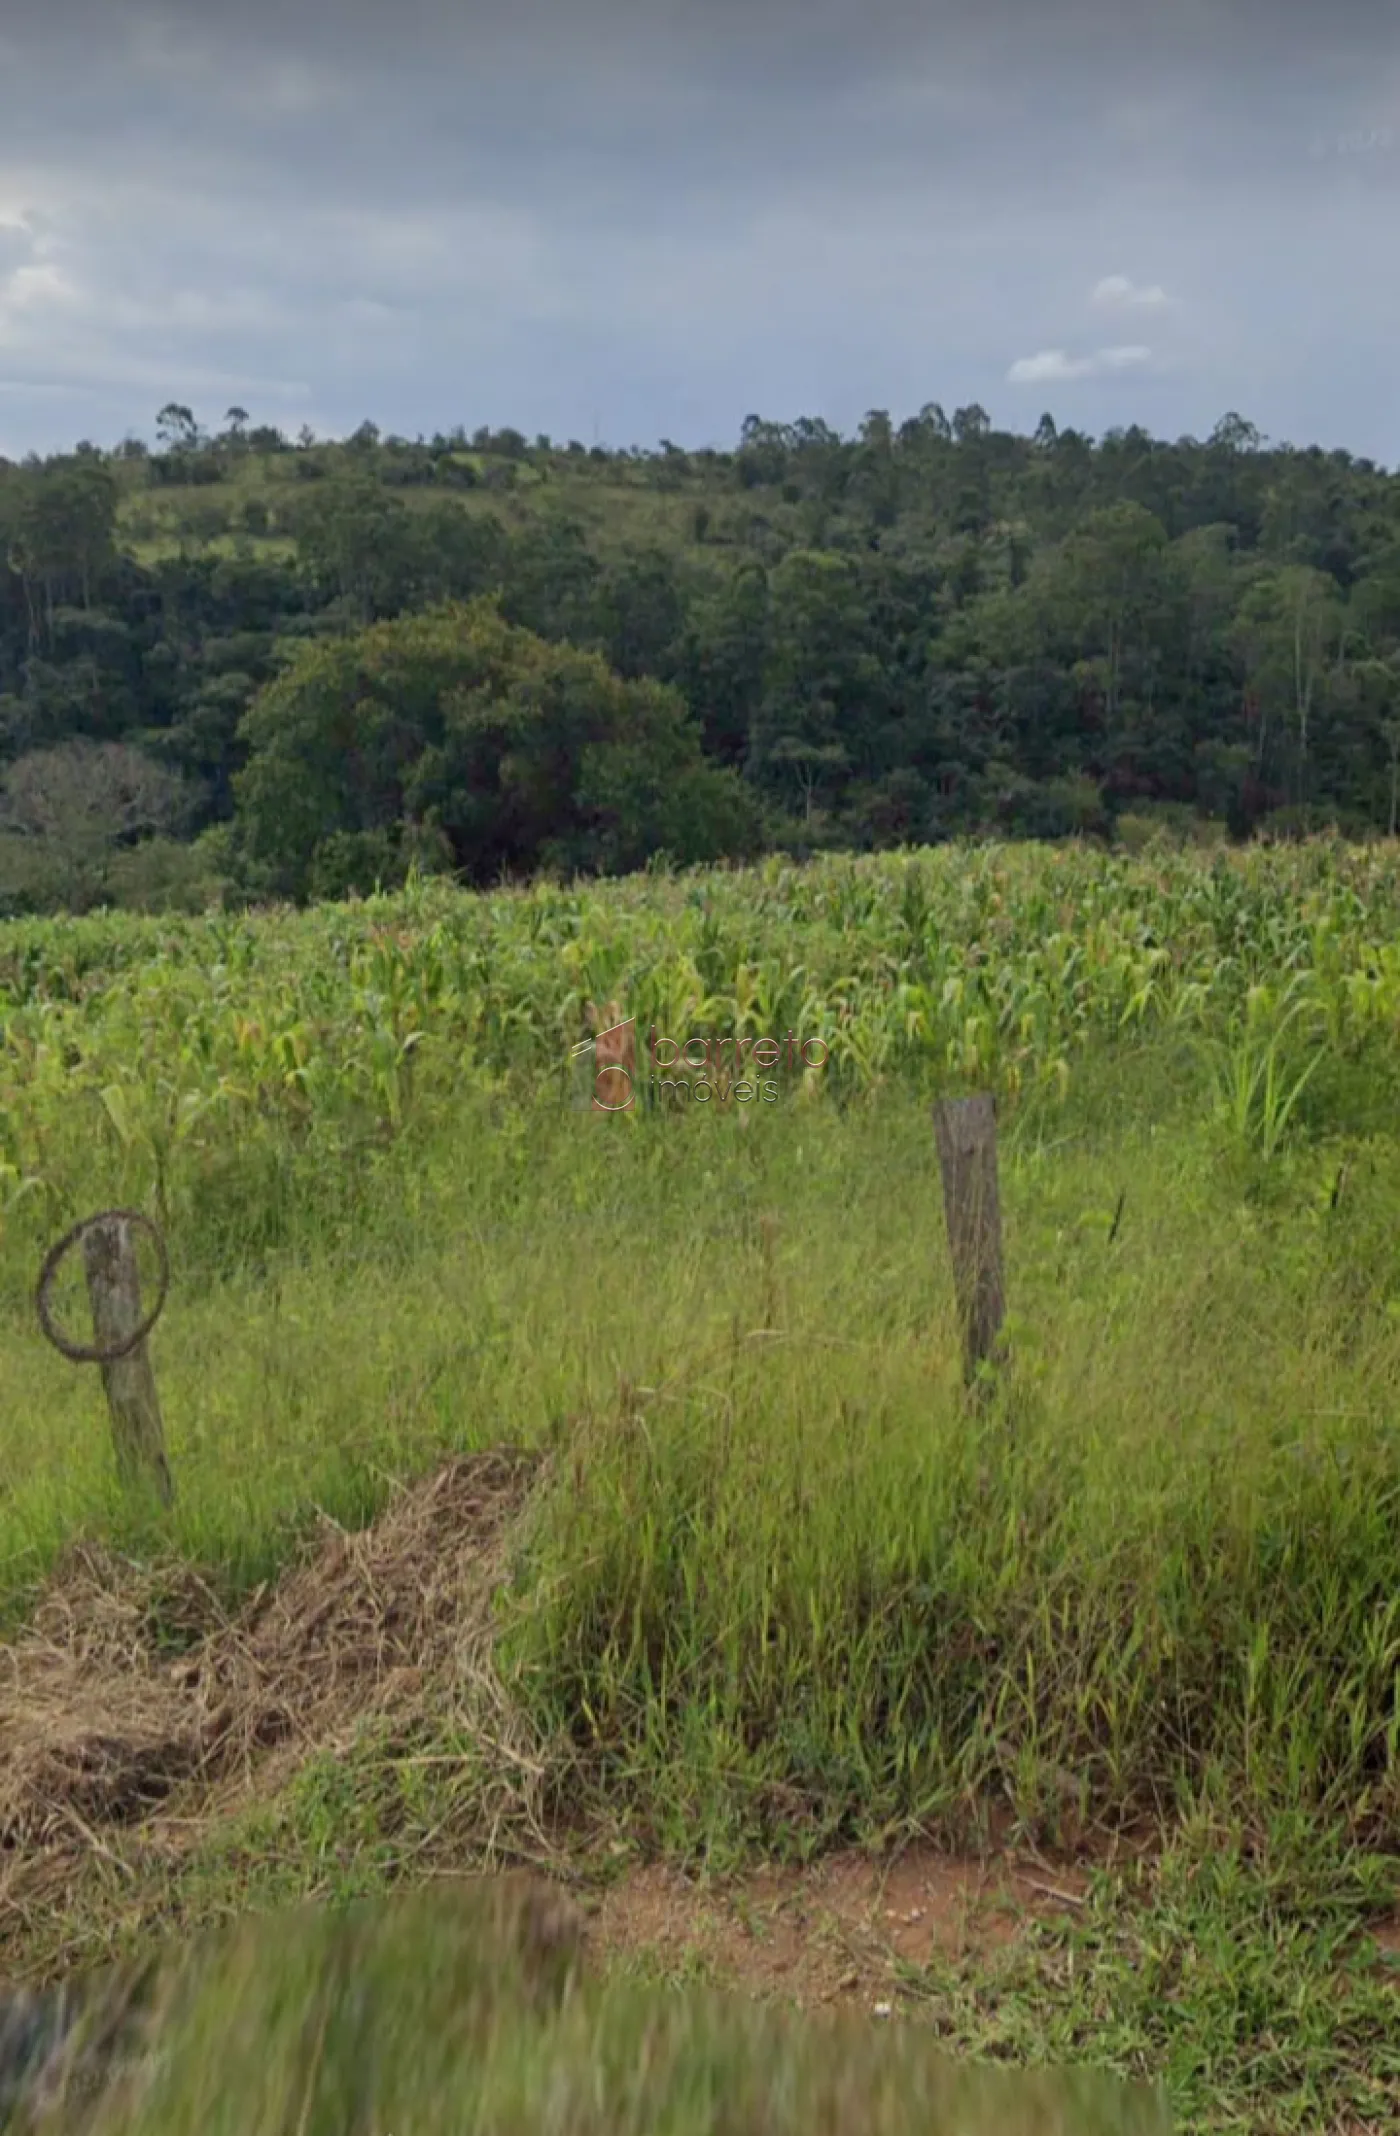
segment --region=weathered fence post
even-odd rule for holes
[[[965,1379],[969,1387],[979,1382],[982,1365],[998,1365],[1002,1357],[1001,1331],[1005,1308],[994,1101],[989,1093],[963,1099],[938,1101],[934,1107],[935,1132],[962,1340]]]
[[[126,1483],[151,1482],[166,1505],[173,1500],[173,1487],[164,1442],[163,1424],[151,1360],[144,1337],[110,1362],[101,1362],[101,1375],[108,1404],[119,1472]],[[117,1214],[95,1223],[83,1236],[84,1264],[93,1322],[95,1346],[99,1351],[120,1351],[143,1322],[140,1277],[130,1223]]]

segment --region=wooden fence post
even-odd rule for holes
[[[1005,1309],[994,1102],[990,1093],[957,1100],[939,1100],[934,1107],[934,1124],[962,1340],[965,1379],[969,1387],[978,1381],[982,1364],[998,1365],[1002,1357],[1001,1332]]]
[[[118,1467],[124,1483],[152,1483],[164,1504],[173,1502],[173,1486],[166,1454],[160,1406],[147,1344],[144,1338],[123,1355],[100,1367],[109,1410]],[[97,1349],[117,1349],[128,1340],[142,1322],[141,1285],[131,1226],[122,1217],[110,1217],[92,1226],[83,1237],[84,1263]]]

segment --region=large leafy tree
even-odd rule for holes
[[[551,643],[506,622],[493,600],[447,603],[336,639],[309,642],[256,698],[241,725],[249,759],[236,784],[242,840],[250,858],[289,894],[303,895],[318,882],[318,856],[333,851],[342,874],[356,849],[379,876],[429,845],[472,881],[547,866],[583,870],[632,868],[662,848],[682,864],[744,851],[753,843],[756,819],[738,776],[705,762],[698,731],[677,694],[654,681],[629,682],[615,675],[598,655]]]

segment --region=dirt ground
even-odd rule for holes
[[[603,1959],[645,1961],[674,1974],[693,1967],[720,1984],[805,2007],[857,2003],[883,2015],[900,1963],[919,1966],[935,1955],[959,1959],[1009,1944],[1028,1921],[1079,1909],[1087,1881],[1084,1871],[1001,1857],[981,1863],[949,1857],[916,1845],[886,1863],[858,1854],[835,1854],[809,1866],[761,1870],[715,1888],[702,1888],[673,1870],[651,1866],[628,1873],[596,1904],[592,1935]]]

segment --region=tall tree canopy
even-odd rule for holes
[[[494,601],[443,604],[332,640],[309,643],[256,697],[241,723],[249,758],[236,783],[247,853],[293,896],[312,888],[357,887],[426,851],[475,881],[547,867],[576,870],[633,868],[659,849],[685,864],[751,850],[758,825],[750,797],[734,772],[706,763],[697,729],[678,694],[652,680],[626,681],[599,657],[507,624]]]
[[[1202,439],[1156,440],[1135,425],[1093,440],[1046,417],[1028,437],[996,429],[985,408],[929,403],[902,421],[874,408],[848,438],[818,418],[746,420],[735,450],[609,451],[488,426],[407,440],[365,421],[344,441],[285,436],[236,407],[208,426],[175,400],[161,409],[153,448],[138,440],[0,467],[0,771],[69,743],[120,744],[178,776],[195,805],[187,896],[206,894],[211,866],[234,887],[351,885],[419,857],[482,879],[502,867],[631,867],[658,849],[699,857],[753,840],[798,852],[979,833],[1116,835],[1124,819],[1217,820],[1234,836],[1336,825],[1358,836],[1392,829],[1400,812],[1400,478],[1348,454],[1270,446],[1235,412]],[[0,825],[0,912],[51,902],[62,856]],[[459,672],[436,644],[447,604],[465,604],[452,627],[479,664]],[[167,852],[141,878],[174,882],[181,870]],[[108,874],[135,880],[124,844]]]

